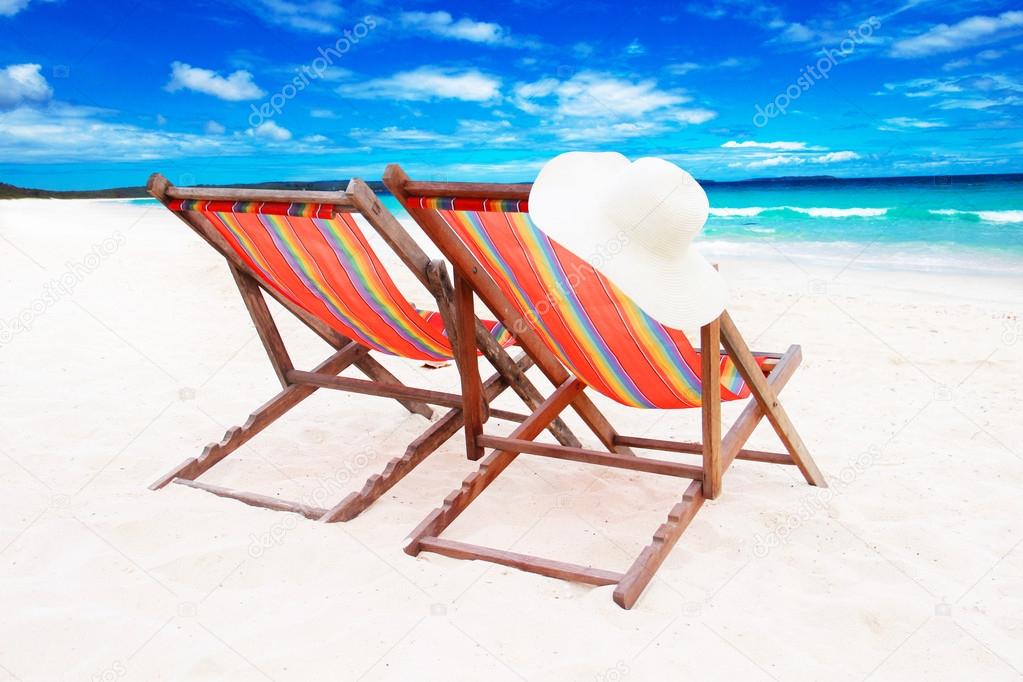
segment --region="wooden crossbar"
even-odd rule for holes
[[[307,203],[331,205],[338,209],[349,210],[355,209],[355,205],[347,193],[343,191],[331,192],[327,191],[271,190],[236,188],[184,187],[168,186],[164,193],[166,197],[177,199],[188,199],[212,201],[287,203]]]
[[[637,448],[692,454],[702,454],[703,450],[702,443],[649,438],[625,435],[620,435],[615,438],[615,442]],[[747,449],[740,449],[735,455],[735,459],[787,465],[796,465],[789,454]]]
[[[301,503],[284,500],[260,494],[235,490],[194,480],[176,478],[171,482],[178,484],[206,491],[215,495],[240,501],[248,505],[280,511],[285,511],[299,514],[309,519],[316,520],[322,517],[327,510],[319,507],[307,505]]]
[[[452,540],[429,536],[419,539],[421,549],[458,559],[483,560],[550,577],[580,582],[597,586],[612,585],[621,581],[625,574],[616,572],[554,560]]]
[[[516,453],[537,455],[557,459],[589,463],[618,468],[699,480],[704,476],[700,467],[687,464],[580,448],[572,448],[528,440],[493,436],[483,434],[476,439],[479,445]]]

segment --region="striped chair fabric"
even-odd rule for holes
[[[424,197],[409,198],[409,207],[435,210],[482,265],[548,348],[583,382],[620,403],[636,407],[664,409],[698,407],[701,402],[700,357],[683,332],[658,323],[586,261],[549,239],[529,218],[527,201]],[[748,397],[749,391],[729,357],[721,356],[721,400],[734,400]]]
[[[351,214],[337,211],[332,205],[286,203],[174,200],[169,207],[176,211],[198,211],[208,220],[243,261],[253,268],[265,284],[339,332],[371,349],[411,359],[430,361],[450,359],[453,354],[440,314],[419,310],[403,296],[383,266]],[[500,324],[484,321],[502,346],[514,342],[511,336]]]

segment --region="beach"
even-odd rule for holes
[[[725,239],[729,230],[709,231],[704,246],[730,285],[730,313],[754,350],[780,351],[800,343],[805,360],[780,397],[832,487],[810,488],[794,468],[739,460],[726,472],[722,497],[705,505],[631,612],[616,607],[610,592],[483,563],[402,552],[405,536],[475,469],[458,434],[360,517],[349,523],[325,525],[174,485],[153,493],[147,486],[275,395],[279,386],[223,260],[161,205],[142,201],[0,200],[0,480],[4,494],[0,503],[0,680],[236,679],[639,680],[693,676],[772,680],[1018,679],[1023,671],[1023,431],[1018,384],[1023,371],[1023,282],[1011,253],[966,259],[946,267],[932,260],[891,261],[891,243]],[[684,481],[522,455],[445,534],[448,538],[624,571],[682,495]],[[428,424],[392,400],[321,391],[203,477],[210,483],[331,506],[400,453]],[[655,438],[699,439],[699,412],[646,413],[594,397],[620,431]],[[456,370],[376,356],[406,382],[457,391]],[[327,347],[274,305],[297,366],[308,368],[328,355]],[[431,301],[403,269],[389,269],[417,305]],[[766,422],[749,441],[752,449],[781,449]],[[596,447],[573,414],[565,416],[587,446]],[[722,417],[725,430],[742,405],[726,404]],[[522,409],[509,392],[497,406]]]

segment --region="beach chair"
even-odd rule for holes
[[[716,498],[721,493],[723,473],[735,459],[797,466],[810,485],[827,485],[777,397],[801,361],[800,346],[793,345],[784,353],[752,353],[727,312],[700,329],[701,348],[693,348],[685,334],[657,323],[587,262],[546,237],[529,219],[527,185],[412,181],[397,164],[388,167],[383,181],[453,266],[455,317],[462,326],[471,320],[476,295],[516,337],[521,347],[556,388],[507,438],[485,433],[481,414],[467,410],[465,427],[469,455],[477,459],[489,448],[478,469],[411,533],[405,551],[414,556],[424,550],[460,559],[480,559],[547,576],[597,585],[614,585],[613,600],[624,608],[631,608],[705,500]],[[442,533],[521,453],[683,478],[691,481],[651,541],[626,571],[618,572],[484,547],[441,537]],[[684,442],[621,435],[609,425],[583,391],[589,388],[628,406],[652,409],[701,408],[702,441]],[[607,451],[535,441],[547,423],[570,405],[590,427]],[[743,445],[766,416],[788,452],[780,453],[744,449]],[[751,398],[728,432],[721,435],[721,401]],[[700,464],[637,456],[630,448],[702,455]],[[460,360],[465,395],[480,379],[468,354]]]
[[[316,192],[175,187],[158,173],[150,177],[147,189],[224,257],[283,390],[252,413],[242,426],[229,429],[221,441],[208,445],[198,457],[188,459],[149,486],[155,490],[176,482],[256,506],[296,513],[325,522],[346,521],[358,515],[460,429],[467,411],[522,422],[526,415],[492,408],[489,403],[510,386],[532,410],[542,403],[542,395],[524,374],[533,362],[526,354],[513,360],[503,348],[514,340],[498,323],[474,323],[454,331],[452,288],[443,260],[431,261],[364,182],[353,179],[345,192]],[[431,404],[451,408],[409,445],[403,455],[390,460],[382,472],[369,478],[363,487],[330,508],[210,485],[196,479],[321,387],[398,400],[408,411],[431,419]],[[453,349],[463,345],[475,369],[477,349],[497,370],[483,385],[473,385],[470,410],[464,410],[462,395],[404,385],[372,356],[371,351],[419,361],[457,360]],[[295,368],[263,294],[270,296],[336,350],[310,372]],[[419,311],[398,290],[357,223],[354,216],[360,213],[434,297],[438,311]],[[580,444],[563,422],[552,423],[550,431],[561,444]],[[366,378],[339,376],[349,366],[358,369]]]

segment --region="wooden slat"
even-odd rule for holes
[[[616,587],[613,594],[613,600],[623,608],[631,609],[662,563],[703,504],[704,498],[701,491],[702,483],[694,480],[687,489],[681,502],[676,505],[669,514],[667,521],[658,528],[651,543],[641,553]]]
[[[169,186],[165,195],[174,199],[181,199],[219,201],[237,201],[292,203],[309,203],[330,205],[344,209],[350,209],[355,206],[346,192],[308,191],[294,190],[270,190],[237,188],[183,187]]]
[[[443,197],[497,199],[528,200],[531,184],[478,183],[464,182],[440,182],[410,181],[404,185],[405,192],[410,196],[421,197]]]
[[[156,490],[162,488],[175,478],[194,479],[236,450],[275,421],[285,413],[314,392],[319,387],[308,385],[290,385],[250,414],[246,422],[240,427],[236,426],[228,430],[221,441],[208,444],[197,458],[188,459],[171,472],[166,474],[151,485],[150,490]],[[339,372],[351,364],[363,352],[363,348],[354,342],[350,342],[347,346],[338,351],[317,367],[315,371],[322,374]]]
[[[476,352],[473,303],[474,299],[472,290],[463,278],[456,273],[454,279],[454,296],[453,301],[454,323],[459,341],[454,349],[458,360],[462,398],[466,452],[468,459],[475,461],[481,459],[485,451],[477,442],[477,437],[481,434],[485,418],[482,388]]]
[[[391,459],[380,474],[375,474],[368,479],[361,490],[351,493],[320,518],[321,522],[349,521],[367,508],[378,498],[395,485],[450,438],[463,426],[462,409],[455,408],[449,411],[428,428],[425,432],[408,445],[403,456]],[[483,393],[488,401],[493,400],[507,388],[507,383],[499,373],[495,373],[484,382]],[[528,366],[529,360],[524,358],[520,367]]]
[[[616,441],[626,445],[638,448],[692,454],[702,454],[702,443],[648,438],[635,436],[619,435]],[[776,464],[791,465],[795,463],[788,454],[756,450],[740,449],[731,459],[736,459]]]
[[[556,459],[589,463],[617,468],[700,480],[704,474],[700,467],[687,464],[600,451],[581,448],[575,448],[521,439],[482,435],[477,438],[477,443],[482,446],[513,452],[543,456]]]
[[[720,333],[720,320],[716,319],[701,327],[701,410],[703,474],[703,494],[709,499],[715,499],[720,494],[722,483],[722,470],[720,454],[721,440]]]
[[[754,399],[748,401],[746,406],[723,437],[722,442],[722,466],[726,470],[733,460],[737,459],[743,445],[749,438],[765,415],[765,411],[759,402]],[[776,393],[781,391],[795,372],[801,361],[801,348],[797,345],[793,345],[783,356],[767,378],[768,383]]]
[[[750,387],[751,391],[777,434],[806,480],[812,485],[820,487],[828,487],[824,477],[817,467],[805,444],[778,399],[776,390],[763,376],[745,342],[726,311],[721,317],[721,330],[722,340],[735,360],[737,370]]]
[[[288,385],[287,374],[294,366],[256,280],[229,261],[229,267],[237,286],[273,368],[284,388]]]
[[[497,450],[484,457],[478,470],[465,478],[460,488],[447,496],[441,508],[435,510],[423,520],[411,534],[405,547],[405,552],[414,556],[420,552],[419,539],[428,536],[437,536],[460,515],[469,504],[481,494],[516,457],[517,453]],[[549,422],[563,410],[583,390],[584,385],[576,379],[568,379],[549,396],[530,417],[512,431],[511,438],[531,439],[544,430]]]
[[[288,380],[293,383],[369,395],[416,400],[430,404],[451,407],[462,407],[461,395],[401,385],[383,385],[377,382],[348,377],[335,376],[295,369],[288,372]]]
[[[321,508],[250,492],[239,491],[198,481],[180,478],[174,478],[173,483],[206,491],[218,496],[237,500],[251,506],[296,513],[312,520],[316,520],[323,516],[327,510]]]
[[[599,586],[616,584],[624,577],[621,573],[528,555],[509,551],[480,546],[458,541],[429,536],[419,539],[421,549],[458,559],[483,560],[550,577],[579,582]]]

